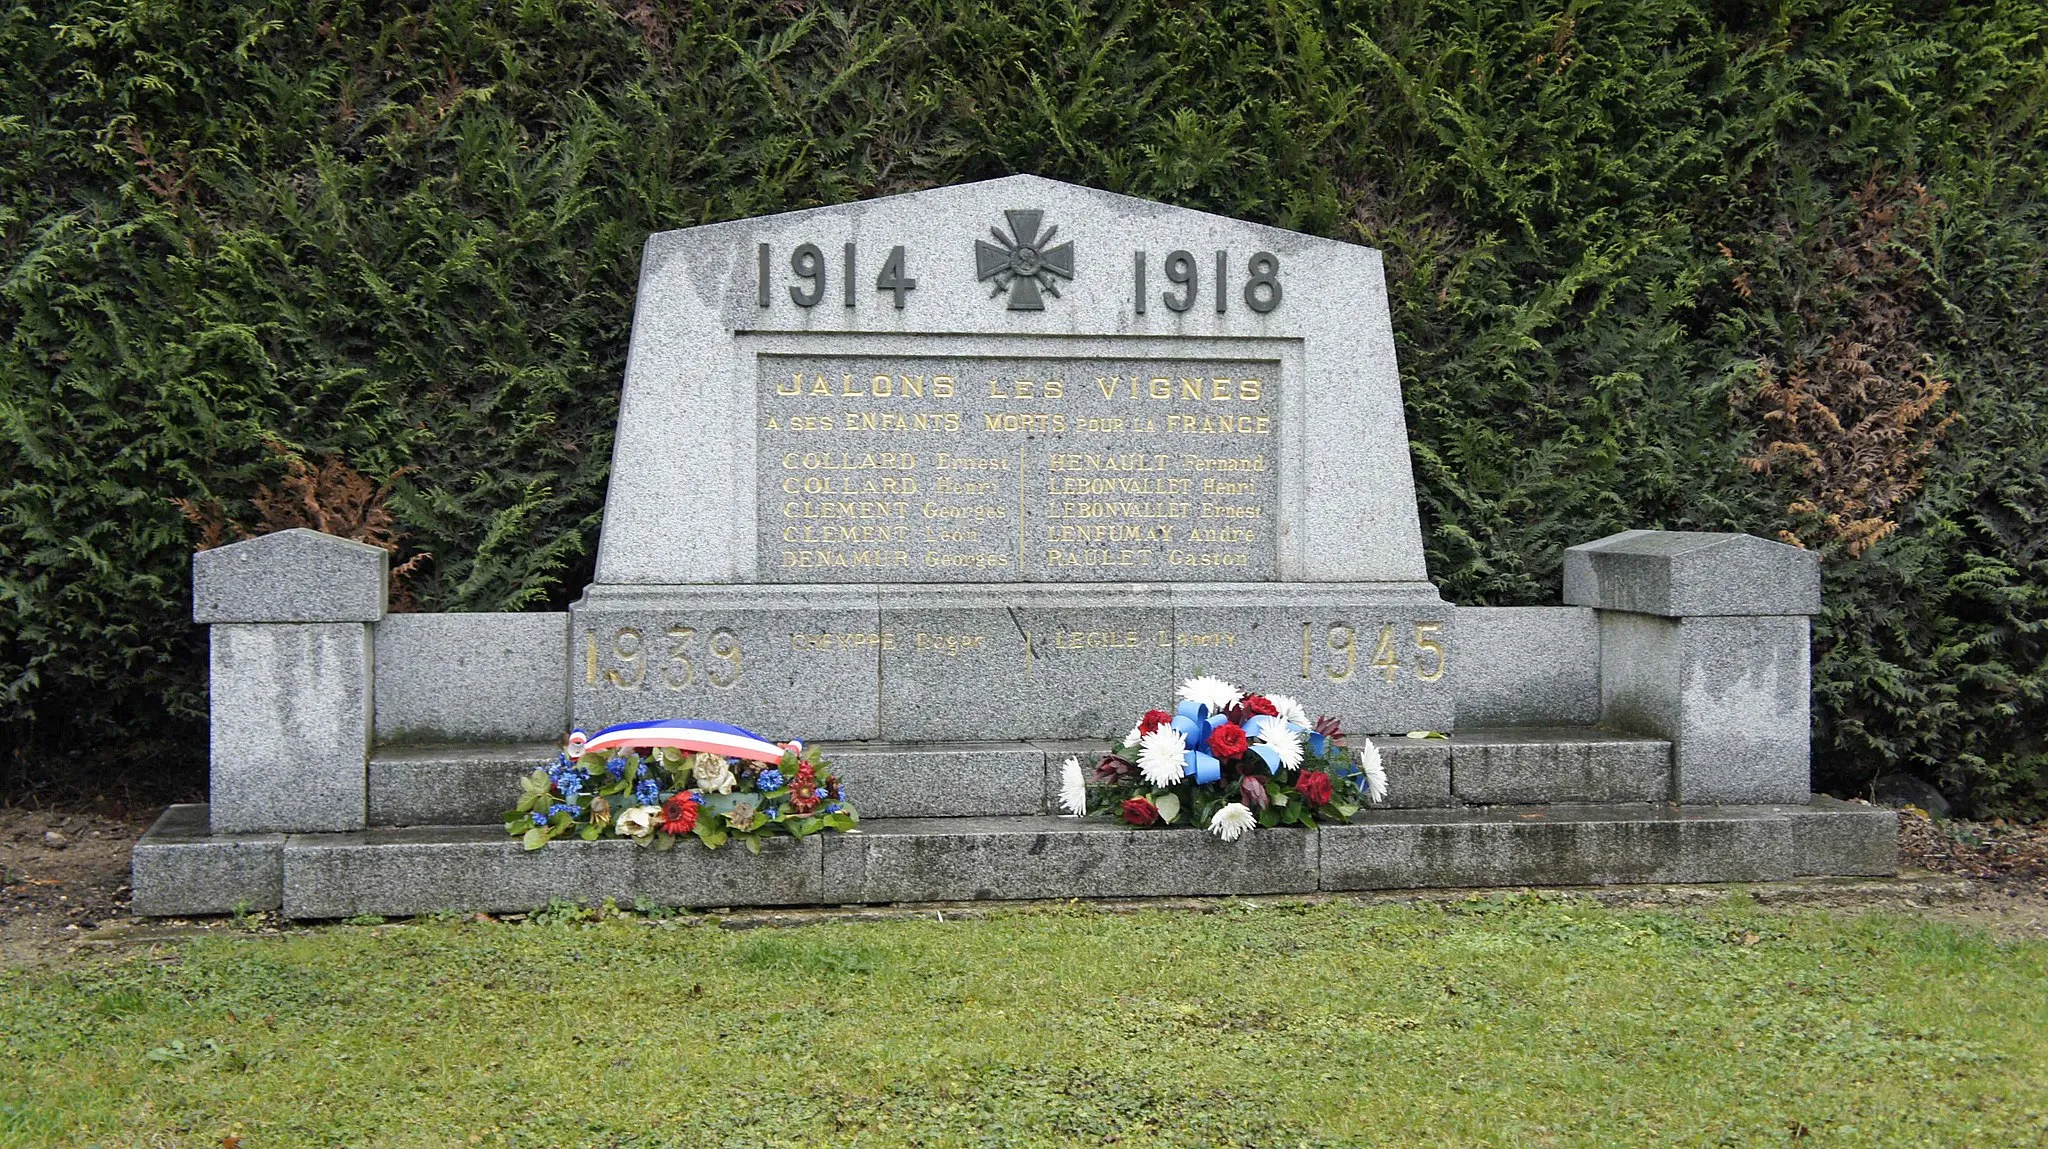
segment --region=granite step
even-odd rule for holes
[[[1390,778],[1389,809],[1439,808],[1470,804],[1590,803],[1666,801],[1671,795],[1671,754],[1664,740],[1584,728],[1558,727],[1461,731],[1448,739],[1374,738]],[[1060,763],[1071,754],[1090,766],[1105,748],[1102,740],[929,743],[850,742],[821,744],[865,817],[989,817],[1055,812]],[[551,743],[388,745],[377,748],[369,763],[367,824],[376,827],[495,824],[520,799],[519,779],[556,753]]]
[[[1820,797],[1807,804],[1679,807],[1668,803],[1368,811],[1346,825],[1261,830],[1228,844],[1194,829],[1133,830],[1111,820],[1048,816],[873,819],[858,832],[771,841],[758,856],[736,847],[709,852],[693,841],[659,853],[619,840],[559,841],[533,853],[491,826],[392,827],[345,834],[211,835],[205,805],[174,806],[138,844],[134,854],[134,912],[145,915],[223,913],[238,907],[281,910],[294,919],[462,911],[518,912],[561,900],[704,907],[1060,898],[1287,894],[1376,889],[1765,881],[1824,875],[1887,875],[1897,872],[1896,817],[1892,811]]]

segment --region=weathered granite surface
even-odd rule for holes
[[[1210,449],[1234,439],[1273,439],[1279,511],[1273,534],[1280,578],[1415,581],[1426,579],[1381,260],[1377,251],[1030,176],[1013,177],[653,235],[645,248],[598,560],[597,583],[648,585],[762,580],[760,476],[773,471],[762,462],[793,443],[836,450],[851,414],[856,436],[866,432],[863,416],[902,415],[916,436],[915,416],[968,410],[838,389],[846,404],[829,426],[766,426],[758,355],[921,357],[933,375],[964,359],[995,356],[1020,368],[999,376],[1007,420],[954,433],[969,457],[1004,457],[1052,430],[1051,416],[1085,419],[1096,407],[1010,387],[1032,361],[1112,360],[1148,380],[1139,398],[1124,400],[1130,449],[1229,456],[1240,452]],[[1199,420],[1260,401],[1178,398],[1150,399],[1148,361],[1279,360],[1285,385],[1272,422],[1224,435],[1207,432]],[[993,229],[1052,251],[1069,242],[1070,275],[1033,292],[1038,309],[1012,308],[1024,287],[981,281],[976,245]],[[1199,285],[1185,311],[1167,305],[1167,258],[1189,252]],[[901,296],[871,286],[896,247],[917,287]],[[1253,258],[1269,256],[1283,293],[1244,297]],[[815,277],[795,273],[804,243],[816,246]],[[958,370],[988,401],[988,373]],[[1226,291],[1213,291],[1216,254],[1225,258]],[[1013,211],[1039,212],[1024,238]],[[1146,288],[1136,286],[1138,252],[1148,255]],[[857,247],[854,276],[846,276],[844,247]],[[1310,434],[1343,450],[1307,450]],[[1197,419],[1192,428],[1166,422],[1168,414]],[[894,523],[894,517],[861,516],[858,524]]]
[[[1455,723],[1459,729],[1513,726],[1589,726],[1600,721],[1600,636],[1596,612],[1586,607],[1457,607],[1457,671],[1449,676],[1455,697]]]
[[[213,834],[206,804],[172,805],[134,845],[131,862],[132,912],[145,917],[212,915],[277,910],[282,903],[283,834]]]
[[[737,847],[710,852],[691,840],[662,853],[619,839],[557,842],[531,853],[497,826],[370,830],[344,834],[291,836],[284,850],[284,909],[293,918],[334,918],[358,914],[411,915],[447,910],[509,912],[538,908],[556,897],[592,905],[610,897],[627,906],[640,899],[671,906],[778,905],[823,902],[820,839],[779,839],[766,843],[759,856]]]
[[[366,770],[372,719],[372,628],[362,622],[288,624],[220,623],[210,630],[210,812],[212,829],[220,834],[361,829],[366,818]]]
[[[1673,617],[1775,615],[1817,615],[1820,611],[1821,577],[1819,559],[1813,552],[1744,534],[1632,530],[1569,548],[1565,554],[1564,601],[1568,604]]]
[[[1173,693],[1172,652],[1158,637],[1171,631],[1173,615],[1167,598],[1147,588],[1102,585],[1084,589],[1017,586],[996,591],[927,587],[880,587],[880,626],[894,641],[881,648],[881,731],[891,740],[1075,738],[1126,731],[1144,707],[1133,710],[1134,699],[1158,706]]]
[[[1340,716],[1347,731],[1357,734],[1403,734],[1414,730],[1449,731],[1454,720],[1453,666],[1463,666],[1455,635],[1456,612],[1428,584],[1341,584],[1281,586],[1248,585],[1172,587],[1175,681],[1200,673],[1222,676],[1243,688],[1293,694],[1317,712]]]
[[[1678,802],[1804,802],[1810,791],[1809,736],[1810,679],[1808,620],[1800,616],[1666,618],[1611,610],[1601,615],[1603,725],[1671,741]]]
[[[1322,888],[1327,890],[1524,885],[1595,885],[1624,883],[1766,881],[1821,874],[1870,875],[1896,872],[1895,854],[1888,856],[1882,842],[1889,837],[1895,850],[1895,816],[1818,799],[1814,804],[1677,807],[1666,805],[1554,806],[1514,810],[1394,811],[1365,816],[1353,825],[1322,830]]]
[[[965,742],[940,744],[833,743],[820,749],[841,779],[847,798],[866,818],[903,817],[976,817],[1043,813],[1046,809],[1046,756],[1039,747],[1021,742]]]
[[[522,792],[519,780],[548,762],[559,749],[559,742],[483,743],[444,745],[389,745],[376,748],[368,763],[368,820],[369,826],[502,825],[504,814],[519,802]]]
[[[560,898],[591,904],[607,899],[705,907],[890,901],[1307,893],[1316,890],[1770,880],[1820,874],[1877,875],[1896,872],[1896,814],[1885,809],[1818,799],[1808,804],[1677,807],[1661,804],[1368,811],[1348,825],[1306,830],[1261,830],[1230,844],[1192,828],[1131,830],[1107,819],[1053,817],[873,819],[858,833],[775,841],[758,858],[737,847],[708,853],[691,842],[661,854],[621,841],[562,841],[528,854],[498,826],[440,827],[290,836],[283,841],[282,909],[296,919],[463,910],[520,911]],[[179,807],[138,851],[135,905],[144,914],[227,912],[239,901],[262,909],[278,837],[236,840],[191,833],[205,813]]]
[[[1459,801],[1477,804],[1604,803],[1657,802],[1671,800],[1673,785],[1671,744],[1661,739],[1619,734],[1588,728],[1502,728],[1458,731],[1450,745],[1453,788]]]
[[[388,555],[381,548],[301,528],[293,528],[196,553],[193,558],[193,619],[198,623],[375,622],[385,614],[388,589]]]
[[[389,615],[376,625],[375,728],[378,742],[508,741],[559,738],[568,731],[568,614],[560,612],[540,613],[454,613]]]
[[[802,737],[812,740],[873,740],[879,737],[878,659],[888,638],[879,629],[875,587],[826,586],[593,587],[571,609],[571,709],[574,722],[590,730],[625,721],[688,717],[729,722],[773,738]]]
[[[1301,829],[1263,829],[1230,844],[1196,830],[1135,831],[1110,820],[1043,816],[1001,819],[901,819],[864,822],[861,833],[826,837],[824,862],[828,902],[868,902],[1302,892],[1316,888],[1317,834]]]
[[[1453,804],[1453,742],[1445,739],[1420,739],[1381,735],[1370,740],[1379,751],[1388,782],[1387,799],[1373,809],[1400,809],[1445,807]]]
[[[529,614],[388,614],[377,626],[377,741],[501,741],[561,737],[569,727],[569,617],[564,611]]]

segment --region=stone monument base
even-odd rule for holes
[[[306,531],[287,531],[206,552],[195,558],[195,617],[211,626],[212,804],[173,807],[133,851],[134,911],[147,916],[278,909],[291,918],[537,908],[556,898],[689,907],[1172,895],[1286,894],[1391,888],[1748,881],[1896,871],[1895,814],[1809,795],[1809,617],[1820,609],[1819,561],[1805,551],[1743,536],[1633,530],[1567,552],[1564,606],[1455,608],[1425,582],[596,586],[569,612],[529,615],[385,614],[383,551]],[[819,741],[863,817],[861,831],[708,852],[693,840],[659,854],[620,840],[560,841],[528,854],[502,828],[521,786],[570,726],[676,716],[706,717]],[[1052,817],[1063,759],[1092,763],[1146,708],[1167,703],[1180,679],[1206,672],[1255,690],[1293,694],[1381,753],[1390,799],[1345,825],[1261,830],[1230,844],[1190,828],[1132,830],[1111,819]]]
[[[347,833],[211,835],[204,804],[171,808],[135,848],[136,913],[156,916],[275,910],[297,920],[457,911],[522,912],[562,900],[692,908],[981,900],[1295,894],[1386,889],[1777,881],[1817,875],[1877,876],[1896,873],[1896,814],[1819,797],[1807,805],[1674,806],[1621,804],[1371,811],[1345,825],[1261,830],[1231,844],[1194,829],[1133,830],[1111,820],[1047,816],[874,819],[856,833],[771,840],[757,856],[735,847],[712,852],[690,841],[664,854],[620,840],[560,841],[531,854],[495,826],[390,827]]]

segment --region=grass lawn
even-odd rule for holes
[[[215,934],[116,959],[0,972],[0,1144],[283,1145],[1249,1145],[2038,1145],[2048,1141],[2048,946],[1908,918],[1774,911],[1739,902],[1701,911],[1612,911],[1568,900],[1527,897],[1437,905],[1224,906],[1214,913],[1019,908],[983,920],[834,922],[796,929],[720,930],[697,919],[424,923],[333,927],[288,935]]]

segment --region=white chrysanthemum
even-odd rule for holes
[[[1185,774],[1185,760],[1186,744],[1180,732],[1167,724],[1142,737],[1142,747],[1138,767],[1148,783],[1156,788],[1165,788],[1182,780]]]
[[[618,814],[614,827],[620,835],[637,839],[648,837],[653,833],[662,813],[660,807],[652,805],[628,807]]]
[[[1300,702],[1289,696],[1277,694],[1265,696],[1276,708],[1278,718],[1287,723],[1307,729],[1312,728],[1313,724]]]
[[[1363,742],[1358,751],[1358,763],[1364,774],[1366,797],[1372,803],[1376,804],[1384,800],[1388,791],[1387,777],[1381,760],[1381,756],[1375,745],[1368,739]]]
[[[1067,814],[1078,816],[1085,815],[1086,791],[1080,763],[1077,757],[1069,756],[1062,764],[1062,782],[1059,799]]]
[[[1219,712],[1241,700],[1243,696],[1239,690],[1227,682],[1212,676],[1200,676],[1184,681],[1179,688],[1177,697],[1206,706],[1212,712]]]
[[[1278,757],[1280,769],[1291,771],[1300,767],[1304,754],[1304,737],[1282,724],[1269,721],[1262,725],[1256,744],[1272,749]]]
[[[1256,826],[1256,819],[1248,807],[1241,803],[1232,802],[1222,807],[1213,815],[1208,828],[1210,832],[1225,842],[1233,842]]]
[[[1121,745],[1136,746],[1141,744],[1143,735],[1140,726],[1134,726],[1129,734]]]

